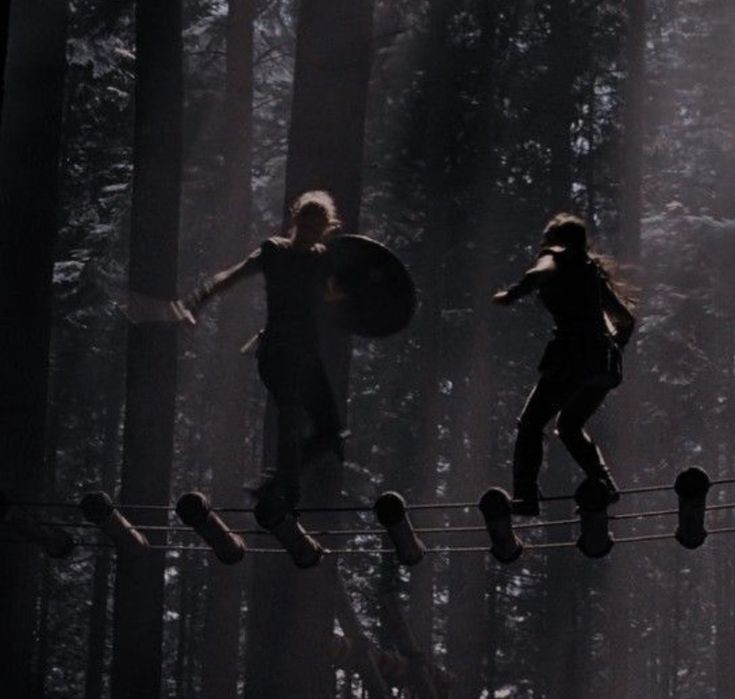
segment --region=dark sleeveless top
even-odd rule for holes
[[[276,345],[282,349],[291,346],[295,351],[300,352],[316,349],[318,341],[318,309],[323,293],[326,265],[325,249],[321,247],[304,250],[294,249],[287,238],[274,237],[262,242],[260,250],[260,265],[265,278],[267,305],[267,317],[263,341],[265,345]]]
[[[555,324],[555,338],[549,342],[538,369],[551,381],[594,382],[609,388],[620,383],[622,376],[622,363],[620,350],[613,341],[606,327],[602,294],[604,285],[608,284],[607,278],[599,263],[585,253],[581,255],[564,249],[555,247],[542,250],[539,256],[552,255],[556,265],[556,272],[540,286],[538,294],[542,303],[552,316]]]
[[[581,255],[562,248],[547,248],[542,250],[539,256],[552,255],[557,268],[556,272],[539,288],[539,299],[552,316],[558,333],[582,333],[605,334],[606,330],[603,311],[602,294],[602,285],[607,283],[602,270],[597,262],[586,254]]]

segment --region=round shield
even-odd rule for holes
[[[346,297],[335,304],[336,320],[340,326],[354,334],[367,337],[385,337],[405,328],[413,316],[416,305],[415,287],[408,271],[398,258],[387,248],[376,241],[364,236],[354,235],[337,235],[327,243],[330,272],[336,282],[338,290]]]

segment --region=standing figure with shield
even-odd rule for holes
[[[209,298],[238,282],[260,273],[264,275],[267,307],[266,324],[258,339],[257,356],[259,373],[277,408],[278,441],[275,471],[266,474],[256,493],[261,501],[265,496],[280,498],[293,510],[299,501],[301,471],[306,462],[330,451],[342,458],[344,433],[334,394],[319,352],[320,307],[325,303],[332,307],[330,315],[352,332],[371,335],[389,334],[404,326],[412,315],[415,302],[412,283],[401,263],[383,246],[362,236],[336,235],[341,225],[334,199],[326,191],[308,191],[297,197],[290,206],[289,217],[282,235],[269,238],[247,257],[233,266],[214,275],[183,299],[172,302],[171,307],[178,320],[194,322],[194,314]],[[398,309],[384,311],[386,318],[374,315],[374,308],[385,308],[381,294],[399,294]]]

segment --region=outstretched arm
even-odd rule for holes
[[[493,303],[500,305],[509,305],[518,299],[529,294],[545,282],[556,272],[557,268],[553,255],[549,254],[544,254],[539,257],[533,267],[527,270],[519,281],[509,287],[505,290],[498,291],[492,298]]]
[[[214,295],[226,290],[236,283],[252,276],[261,270],[261,249],[258,248],[246,258],[229,268],[221,271],[206,280],[186,296],[171,303],[171,307],[178,320],[195,323],[194,313]]]

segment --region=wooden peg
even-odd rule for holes
[[[706,472],[700,468],[692,467],[681,472],[677,477],[674,487],[679,499],[678,526],[674,536],[680,544],[687,548],[692,549],[699,547],[706,540],[707,534],[704,522],[706,507],[706,497],[710,487],[710,481]]]
[[[607,486],[600,480],[595,478],[587,478],[578,488],[575,494],[580,520],[581,533],[577,541],[577,546],[584,555],[593,558],[598,558],[606,556],[614,546],[614,540],[609,531],[609,521],[607,512],[609,493]]]
[[[492,543],[491,552],[496,559],[503,563],[511,563],[518,559],[523,551],[523,543],[513,530],[511,516],[512,512],[511,499],[507,492],[500,488],[490,488],[483,495],[478,504],[485,521],[486,527]]]
[[[137,555],[147,551],[150,547],[148,539],[128,521],[113,504],[111,498],[103,490],[85,495],[80,503],[80,507],[86,519],[95,524],[111,539],[117,549],[131,555]]]
[[[266,496],[259,501],[255,508],[254,514],[258,525],[271,532],[291,556],[295,564],[301,568],[313,567],[319,563],[324,553],[323,549],[315,539],[308,535],[299,522],[295,514],[283,499],[277,496]]]
[[[397,556],[400,562],[405,565],[415,565],[423,559],[426,550],[422,541],[417,537],[407,512],[405,499],[397,492],[389,491],[381,495],[377,500],[374,506],[374,510],[380,524],[387,529],[388,534],[395,547]]]
[[[183,522],[194,529],[212,548],[219,560],[224,563],[230,565],[237,563],[242,560],[246,549],[245,543],[242,537],[232,532],[218,514],[213,511],[206,496],[199,492],[189,492],[180,497],[176,506],[176,512]]]

